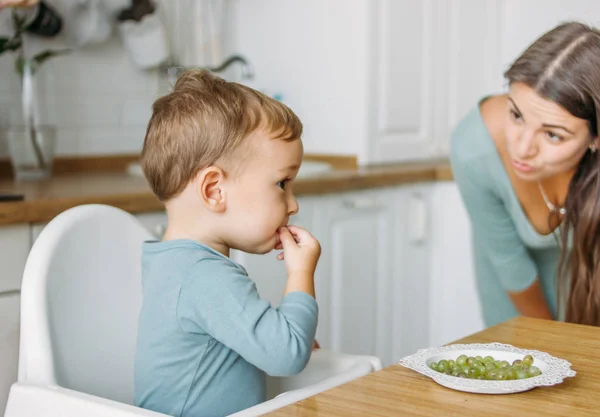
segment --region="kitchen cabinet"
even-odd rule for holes
[[[19,346],[19,335],[20,295],[18,291],[0,293],[0,415],[4,414],[9,391],[12,384],[17,381],[18,360]]]
[[[466,210],[463,205],[457,186],[454,182],[437,183],[432,191],[432,230],[430,260],[431,267],[429,300],[430,318],[428,327],[430,344],[436,346],[448,343],[481,330],[485,327],[483,321],[477,291],[472,254],[471,237],[471,228]]]
[[[29,225],[13,225],[0,227],[0,249],[2,265],[2,273],[0,277],[0,415],[4,413],[7,398],[10,387],[17,379],[17,375],[19,340],[20,287],[24,269],[31,243]]]
[[[320,236],[320,241],[323,249],[320,264],[323,281],[328,284],[321,289],[322,301],[319,308],[324,311],[326,334],[323,338],[323,344],[333,350],[356,354],[376,355],[383,359],[389,356],[390,337],[391,295],[392,266],[391,261],[394,244],[394,191],[373,190],[335,195],[325,197],[324,206],[315,218],[315,230]]]
[[[28,224],[19,224],[0,227],[0,257],[2,265],[2,272],[0,275],[0,294],[13,291],[20,290],[23,271],[31,245],[30,228]]]
[[[391,298],[392,313],[389,331],[392,336],[390,356],[386,359],[388,364],[395,363],[401,358],[431,344],[428,332],[430,309],[430,276],[433,260],[431,256],[432,234],[433,236],[431,194],[435,184],[423,183],[400,187],[394,195],[395,219],[394,240],[395,244],[393,254]]]

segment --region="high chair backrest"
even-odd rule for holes
[[[134,360],[138,316],[141,306],[141,253],[143,240],[153,240],[152,234],[141,226],[135,217],[117,208],[101,205],[84,205],[67,210],[56,217],[46,226],[36,241],[28,257],[22,283],[21,304],[21,337],[19,367],[19,381],[53,384],[110,399],[132,404]]]

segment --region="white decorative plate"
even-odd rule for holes
[[[474,393],[495,394],[503,394],[521,392],[529,390],[539,386],[549,386],[562,383],[565,378],[575,376],[576,372],[571,369],[571,363],[563,359],[557,358],[542,351],[521,349],[507,344],[491,343],[489,344],[457,344],[434,348],[422,349],[412,355],[402,358],[399,363],[404,366],[431,378],[440,385],[456,390]],[[431,369],[428,364],[444,359],[455,360],[460,355],[485,357],[490,356],[498,360],[505,360],[511,363],[517,359],[522,359],[526,355],[531,355],[534,359],[533,365],[539,368],[542,372],[539,376],[518,380],[495,381],[461,378],[441,373]]]

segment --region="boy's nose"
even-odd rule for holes
[[[296,197],[293,195],[292,195],[288,204],[288,212],[289,216],[295,215],[299,210],[299,205],[298,205]]]

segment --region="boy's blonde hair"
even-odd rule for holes
[[[141,157],[142,168],[152,190],[161,201],[166,201],[179,194],[198,171],[230,156],[243,139],[259,129],[263,129],[275,139],[299,139],[302,133],[302,124],[297,116],[285,105],[259,92],[245,86],[224,80],[204,70],[190,70],[183,73],[178,79],[171,93],[156,100],[152,107],[153,112],[148,125]]]

